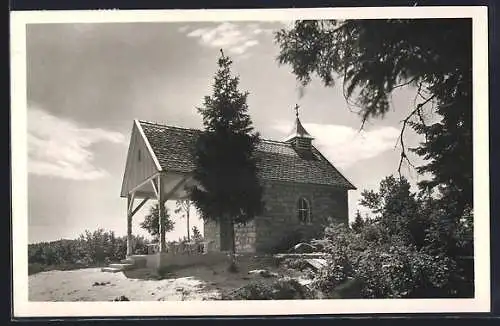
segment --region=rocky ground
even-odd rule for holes
[[[221,298],[223,294],[233,291],[254,281],[263,282],[272,282],[283,277],[294,278],[303,284],[308,282],[307,277],[301,272],[281,266],[274,265],[268,261],[251,260],[238,263],[239,269],[237,273],[232,273],[227,270],[227,263],[214,266],[194,266],[174,271],[160,277],[145,269],[139,269],[115,273],[109,273],[101,272],[100,268],[89,268],[67,271],[50,271],[29,275],[29,301],[108,301],[119,300],[142,301],[171,301],[194,300],[216,300]]]

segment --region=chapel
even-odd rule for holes
[[[296,108],[295,122],[289,135],[281,141],[262,139],[255,152],[258,157],[259,178],[264,190],[263,194],[264,210],[262,214],[244,225],[235,225],[235,244],[237,252],[256,252],[263,253],[276,251],[278,247],[293,237],[299,238],[312,237],[332,219],[340,223],[348,223],[348,191],[357,189],[313,144],[314,138],[305,129],[301,122]],[[191,174],[194,168],[193,149],[200,130],[184,128],[139,120],[134,120],[120,197],[127,198],[127,234],[130,239],[132,234],[132,216],[150,199],[163,203],[168,200],[187,199],[189,187],[195,184]],[[211,251],[227,251],[231,249],[232,239],[227,225],[205,221],[203,233]],[[160,232],[160,251],[165,250],[165,236]],[[131,255],[133,248],[129,240],[126,254]],[[134,208],[135,200],[140,200],[139,205]]]

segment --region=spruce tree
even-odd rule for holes
[[[204,220],[216,221],[219,226],[224,223],[229,226],[228,230],[231,243],[230,249],[232,260],[231,266],[235,266],[235,239],[234,224],[245,223],[252,219],[262,211],[262,189],[257,174],[256,159],[253,153],[260,139],[259,133],[254,132],[251,119],[249,115],[247,102],[248,92],[242,92],[238,89],[239,77],[230,75],[232,62],[221,50],[221,55],[218,60],[218,70],[214,79],[212,96],[205,96],[203,106],[197,110],[203,117],[204,130],[197,139],[194,158],[195,162],[194,177],[198,185],[193,188],[191,194],[191,199]]]
[[[352,222],[351,227],[356,233],[359,233],[362,229],[364,225],[364,221],[363,218],[362,218],[359,210],[357,210],[355,218],[356,219]]]

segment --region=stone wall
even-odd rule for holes
[[[220,229],[216,222],[212,221],[205,221],[204,224],[204,229],[203,233],[204,235],[204,239],[208,242],[208,251],[219,251],[220,249]]]
[[[249,221],[245,225],[241,224],[239,225],[235,225],[235,233],[236,247],[236,251],[241,253],[250,252],[255,252],[255,244],[256,238],[255,225],[255,221]]]
[[[319,185],[267,181],[263,183],[264,189],[263,199],[265,203],[265,208],[263,214],[245,225],[235,225],[236,252],[277,252],[290,249],[289,243],[296,243],[300,241],[309,239],[320,234],[330,218],[341,223],[348,223],[348,205],[347,190],[329,186]],[[214,222],[204,222],[204,236],[207,241],[212,241],[209,245],[209,250],[220,251],[220,227]],[[297,204],[300,197],[305,197],[310,204],[311,214],[311,224],[303,224],[299,221],[297,208]]]
[[[254,221],[250,221],[245,225],[243,224],[239,225],[235,225],[235,234],[236,248],[237,252],[255,252],[255,242],[256,236],[255,229],[255,225]],[[208,222],[204,222],[204,236],[205,240],[210,242],[208,246],[208,251],[218,251],[221,249],[220,238],[220,226],[215,222],[212,221]]]
[[[277,182],[268,181],[263,184],[264,188],[265,209],[261,217],[256,218],[256,251],[263,252],[283,251],[289,248],[287,242],[296,242],[312,238],[322,232],[329,218],[342,223],[348,223],[348,207],[347,190],[329,186],[308,184]],[[310,204],[311,214],[311,224],[301,224],[298,217],[297,204],[300,197],[305,197]]]

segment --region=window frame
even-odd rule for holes
[[[300,196],[297,201],[297,216],[300,224],[302,224],[307,225],[312,224],[311,209],[311,202],[304,196]],[[301,204],[305,203],[305,205],[304,206]]]

